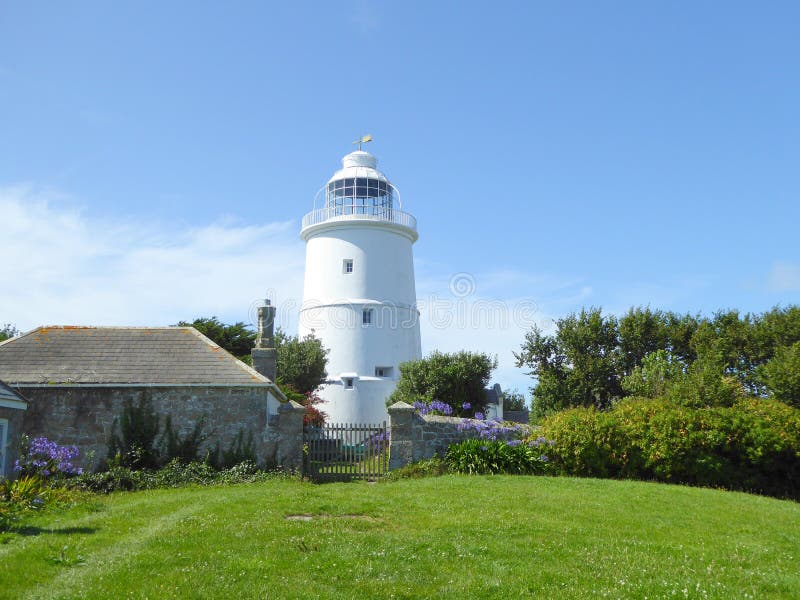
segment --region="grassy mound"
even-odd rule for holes
[[[6,535],[0,548],[0,597],[65,598],[150,597],[212,598],[449,597],[660,597],[800,597],[800,504],[744,494],[640,482],[536,477],[472,477],[452,476],[385,483],[315,485],[294,481],[279,481],[219,488],[191,488],[112,494],[65,511],[38,516],[22,534]]]

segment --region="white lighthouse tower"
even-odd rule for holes
[[[299,333],[302,337],[313,332],[330,351],[327,364],[328,380],[319,394],[327,402],[321,407],[332,423],[377,423],[387,419],[386,400],[396,386],[400,363],[421,358],[421,350],[413,264],[412,244],[418,239],[415,217],[402,210],[399,192],[376,166],[376,158],[363,150],[359,149],[342,158],[342,167],[316,195],[313,211],[303,217],[301,235],[306,244],[306,261],[303,304],[300,315]],[[324,196],[324,206],[318,206],[317,199]]]

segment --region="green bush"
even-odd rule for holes
[[[46,483],[39,475],[26,475],[14,480],[0,480],[0,532],[6,531],[16,524],[25,513],[41,509],[45,505],[47,487]]]
[[[96,473],[85,473],[69,481],[67,485],[72,489],[100,493],[109,493],[117,491],[130,491],[146,489],[154,487],[151,482],[153,471],[136,470],[120,465],[111,465],[107,470]]]
[[[419,461],[389,472],[383,480],[390,481],[401,479],[415,479],[434,476],[441,476],[449,471],[447,463],[441,457],[432,457],[434,458]]]
[[[553,466],[558,472],[570,475],[643,479],[745,490],[779,496],[800,497],[800,411],[778,401],[766,399],[744,399],[729,407],[690,408],[670,401],[631,398],[617,404],[612,410],[605,412],[582,408],[568,410],[548,417],[542,425],[544,435],[556,443],[551,451]]]
[[[217,470],[207,463],[197,462],[183,463],[177,458],[158,470],[134,470],[128,467],[116,465],[103,472],[83,474],[68,481],[70,489],[100,493],[108,493],[120,491],[132,491],[162,488],[174,488],[189,485],[226,485],[262,481],[279,477],[292,477],[292,474],[281,471],[263,471],[252,462],[246,461],[224,470]]]
[[[469,439],[449,447],[445,457],[449,470],[459,473],[474,474],[533,474],[546,472],[548,457],[536,446],[516,440],[510,442],[495,440]]]
[[[774,398],[796,407],[800,407],[800,341],[791,346],[778,348],[774,357],[761,367],[760,378]]]

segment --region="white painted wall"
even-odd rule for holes
[[[400,363],[421,358],[421,345],[414,276],[412,246],[417,237],[415,229],[387,221],[337,217],[304,228],[301,235],[306,242],[306,263],[303,304],[300,315],[299,332],[302,337],[313,332],[330,351],[327,368],[330,383],[322,388],[320,395],[326,402],[319,408],[328,415],[328,422],[355,423],[374,423],[388,420],[385,402],[396,386]],[[393,371],[389,377],[376,377],[376,367],[389,367]],[[372,322],[366,325],[361,321],[364,308],[372,309]],[[344,260],[353,260],[353,273],[345,273]],[[345,389],[344,378],[353,378],[353,389]]]

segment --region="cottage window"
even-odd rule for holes
[[[344,259],[343,262],[343,273],[347,274],[351,274],[353,271],[353,259]]]
[[[373,310],[371,309],[363,309],[362,316],[362,324],[364,325],[368,325],[372,323],[372,316]]]

